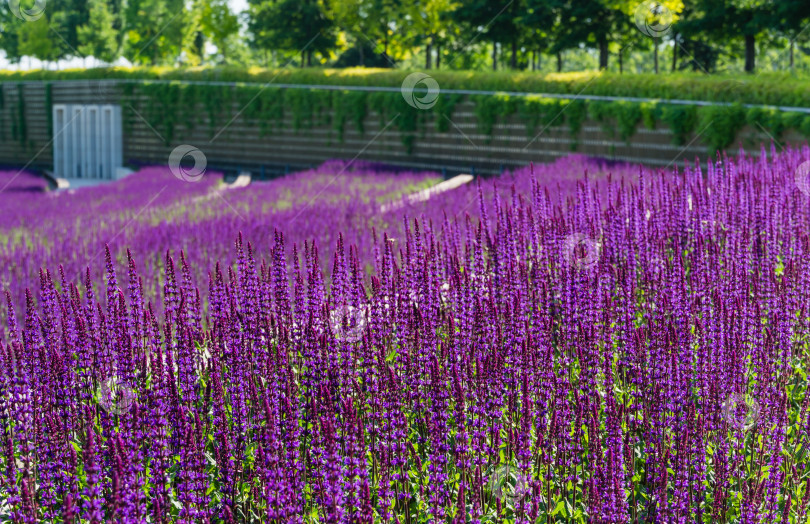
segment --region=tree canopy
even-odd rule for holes
[[[810,4],[804,0],[638,0],[392,0],[249,0],[246,12],[234,13],[227,0],[53,0],[35,17],[42,0],[9,0],[9,9],[0,10],[0,47],[12,64],[27,55],[48,62],[70,57],[94,57],[98,63],[114,63],[120,56],[135,64],[162,65],[243,64],[315,66],[372,65],[459,69],[596,69],[659,71],[660,52],[672,53],[668,69],[710,72],[736,69],[754,72],[759,67],[794,67],[810,55]]]

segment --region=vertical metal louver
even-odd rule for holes
[[[54,139],[53,143],[54,175],[60,178],[73,179],[89,179],[114,180],[118,169],[122,164],[122,127],[120,106],[105,105],[54,104],[53,109],[53,121]]]

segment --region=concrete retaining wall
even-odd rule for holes
[[[408,153],[395,126],[380,121],[379,115],[368,114],[361,135],[350,122],[346,124],[342,141],[332,126],[324,125],[293,131],[293,116],[286,110],[282,126],[261,137],[257,124],[237,115],[221,134],[211,130],[202,107],[186,108],[188,124],[177,127],[171,144],[167,145],[156,128],[147,123],[124,99],[120,83],[84,81],[1,83],[3,107],[0,111],[0,165],[46,169],[52,168],[53,152],[49,118],[50,104],[121,104],[126,119],[123,156],[125,164],[165,164],[171,151],[179,144],[190,144],[205,152],[209,167],[230,170],[247,169],[266,176],[313,165],[332,158],[356,158],[422,169],[443,170],[450,174],[461,172],[492,173],[531,162],[546,162],[574,151],[588,155],[660,166],[682,165],[685,160],[707,159],[707,147],[698,135],[690,137],[686,146],[673,145],[671,132],[662,124],[653,130],[640,126],[628,143],[605,132],[601,124],[586,119],[578,136],[572,137],[567,125],[551,126],[534,140],[516,115],[494,125],[492,136],[483,135],[478,129],[473,103],[466,99],[457,104],[446,132],[438,132],[432,122],[417,133],[412,152]],[[771,138],[760,130],[745,128],[736,139],[756,154],[761,143],[769,143]],[[221,121],[226,122],[243,109],[235,103],[221,109]],[[804,142],[803,137],[790,131],[783,137],[786,142]],[[21,119],[20,96],[23,102]]]

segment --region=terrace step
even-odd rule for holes
[[[252,173],[247,171],[243,171],[231,182],[226,184],[226,189],[235,189],[239,188],[246,187],[251,184],[252,178]]]
[[[459,175],[428,188],[404,197],[401,200],[383,204],[380,208],[380,213],[396,210],[408,205],[429,200],[433,196],[455,189],[472,181],[475,177],[470,174],[459,174]]]

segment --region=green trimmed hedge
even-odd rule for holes
[[[564,94],[578,94],[653,98],[698,100],[801,107],[810,107],[810,98],[807,94],[810,78],[784,73],[763,73],[756,76],[742,75],[707,75],[692,73],[660,74],[624,74],[597,72],[543,74],[528,72],[482,72],[428,71],[442,89],[466,89]],[[256,68],[131,68],[99,68],[83,70],[10,72],[0,72],[0,81],[80,79],[146,79],[276,83],[349,85],[399,87],[409,71],[400,70],[355,68],[351,69],[323,69],[317,68],[272,70]]]
[[[210,85],[179,83],[123,83],[125,123],[130,127],[135,121],[134,107],[164,138],[168,146],[173,142],[177,129],[189,130],[200,123],[195,115],[202,109],[212,134],[225,126],[233,116],[230,107],[244,108],[240,117],[258,128],[262,137],[280,127],[286,112],[291,117],[295,133],[316,126],[332,126],[342,142],[346,125],[353,125],[358,132],[364,133],[363,123],[368,115],[377,115],[382,126],[389,125],[398,130],[409,153],[417,136],[423,135],[429,124],[441,133],[447,130],[455,108],[464,96],[444,93],[430,111],[418,110],[407,104],[399,92],[363,92],[344,90],[291,89],[251,85]],[[767,108],[746,108],[739,104],[699,106],[658,102],[615,102],[550,98],[539,96],[513,96],[500,93],[495,95],[471,95],[470,99],[473,103],[479,132],[492,139],[496,124],[514,115],[525,125],[527,136],[531,137],[547,126],[567,124],[575,148],[583,123],[588,117],[601,124],[606,133],[629,143],[641,124],[651,129],[663,124],[671,131],[673,144],[684,145],[696,132],[707,145],[710,155],[733,144],[739,132],[745,125],[765,130],[778,141],[787,129],[794,129],[810,139],[810,114],[783,111]]]

